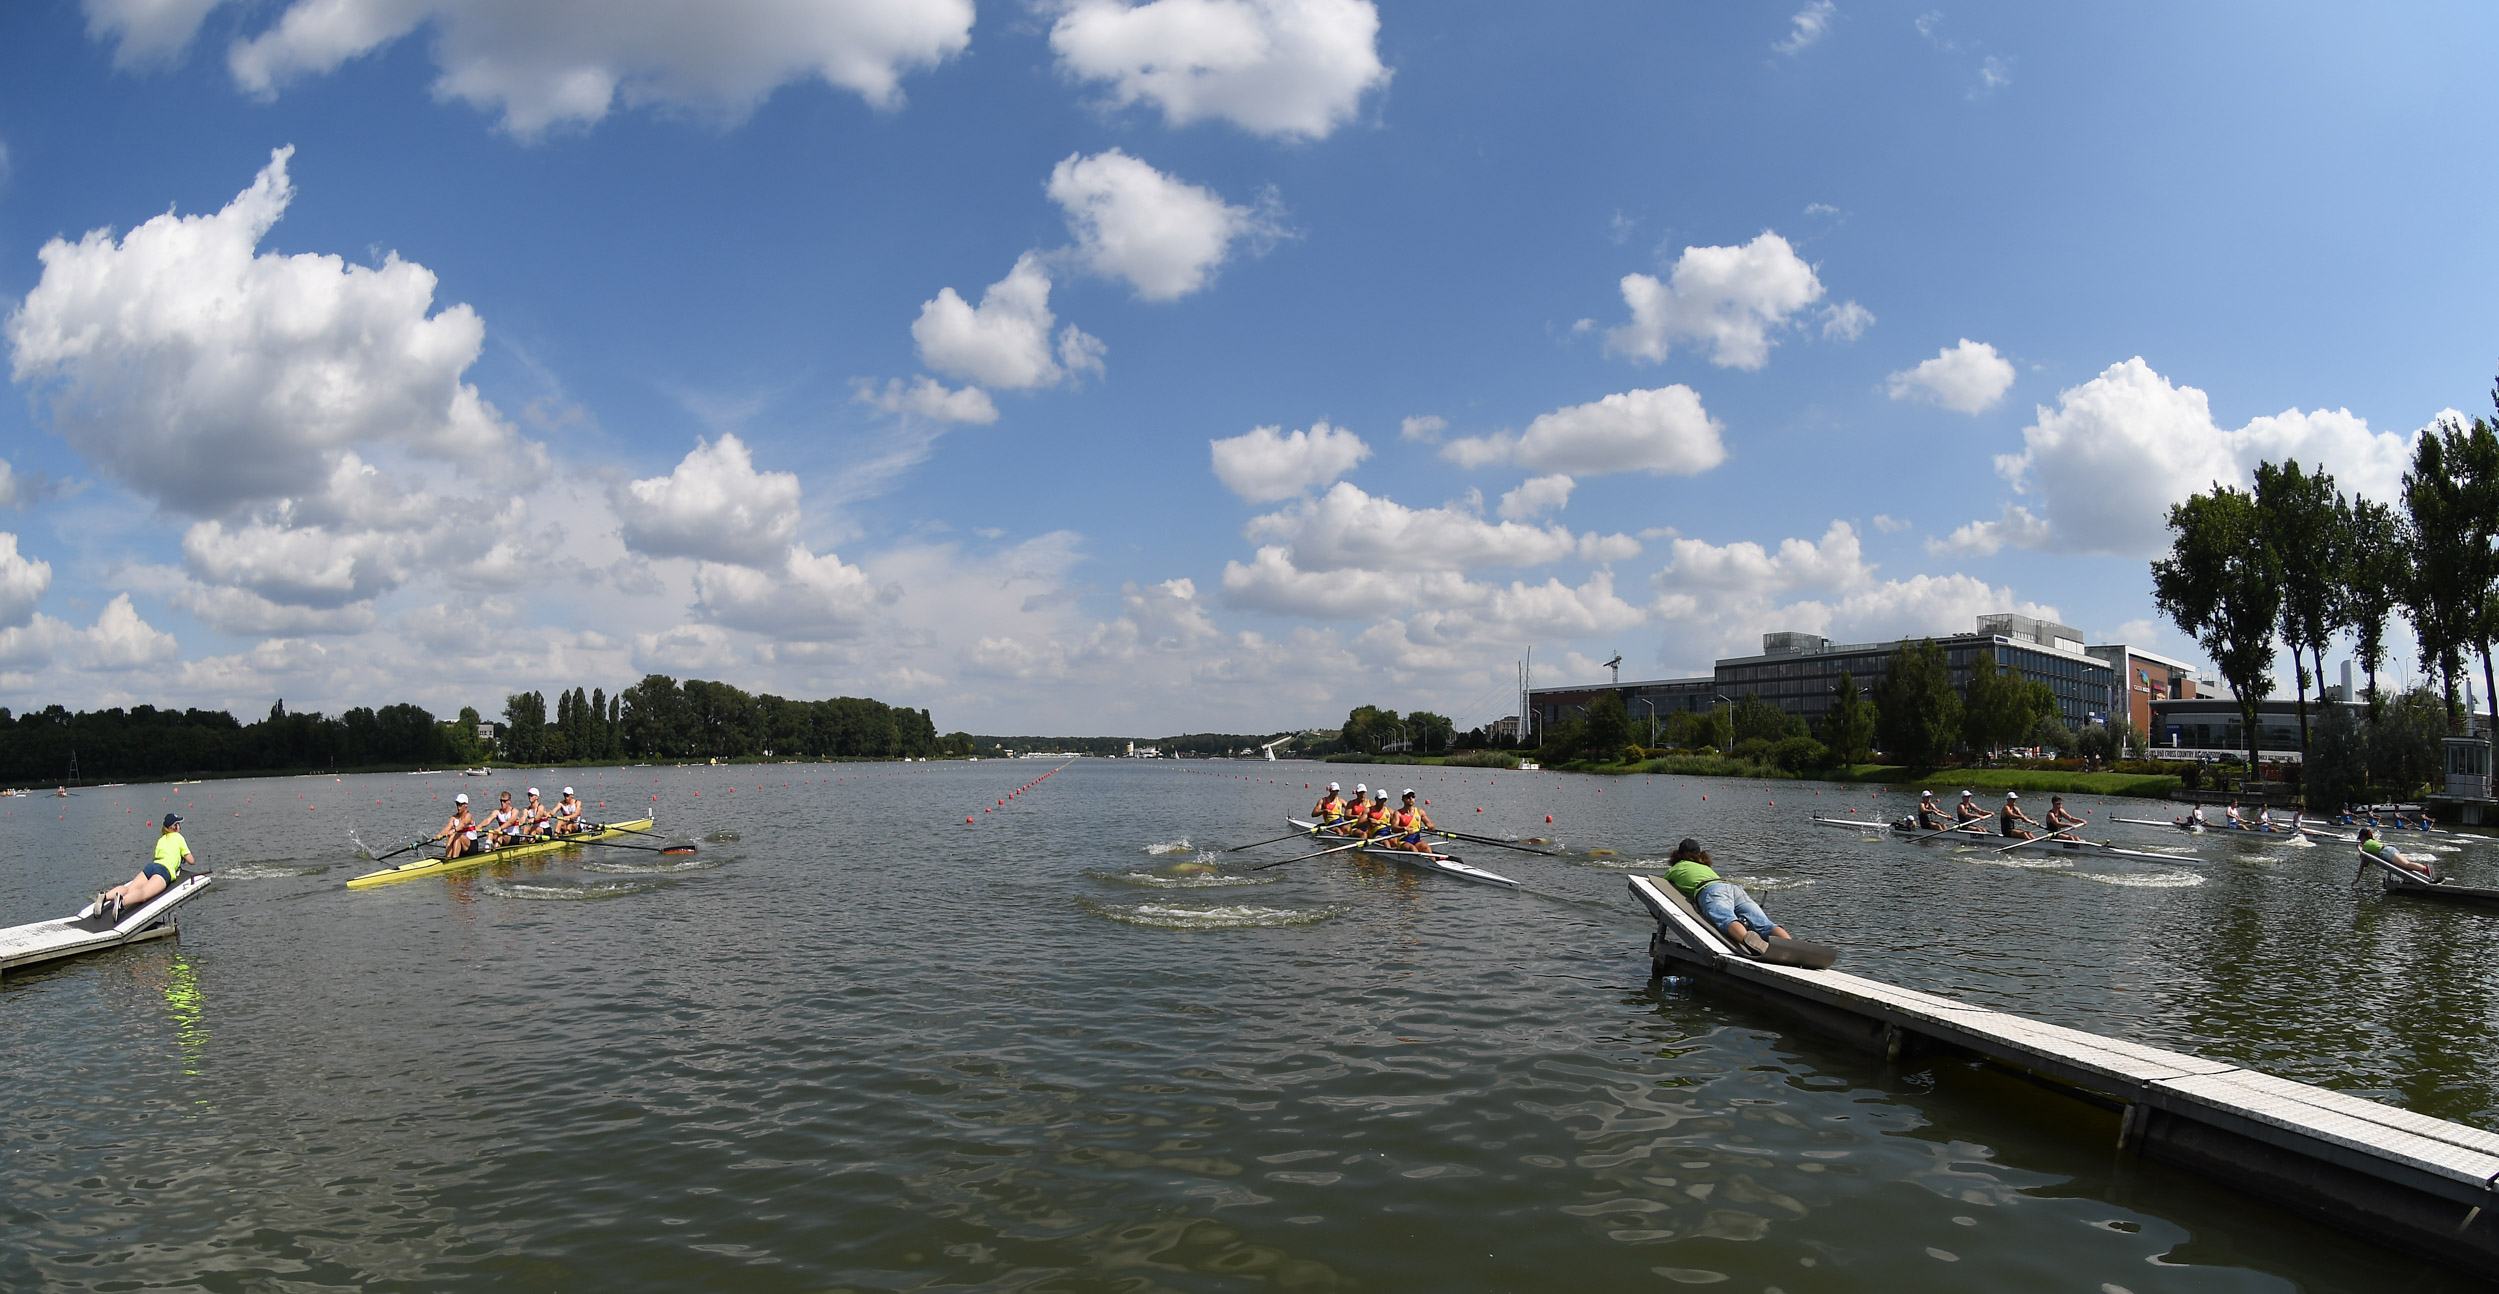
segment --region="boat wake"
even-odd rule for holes
[[[662,861],[642,862],[629,862],[610,859],[585,860],[580,866],[583,871],[609,874],[632,875],[663,875],[706,870],[721,866],[731,860],[721,857],[676,857]]]
[[[1143,851],[1149,854],[1162,855],[1185,852],[1192,850],[1192,845],[1185,837],[1175,842],[1156,843],[1145,846]]]
[[[2120,887],[2141,888],[2179,888],[2205,885],[2205,876],[2198,873],[2175,871],[2164,871],[2121,873],[2088,871],[2073,871],[2066,874],[2076,879]]]
[[[553,884],[490,879],[480,889],[493,897],[530,901],[581,901],[624,897],[656,888],[665,883],[658,880],[597,882],[575,885]]]
[[[1171,903],[1148,902],[1130,905],[1086,903],[1086,907],[1101,916],[1126,924],[1170,929],[1199,930],[1288,927],[1314,924],[1335,917],[1346,909],[1340,905],[1312,908],[1279,908],[1243,904],[1200,906]]]
[[[296,865],[271,862],[248,862],[228,865],[216,869],[215,876],[220,880],[258,880],[319,875],[331,870],[328,864]]]
[[[709,843],[734,843],[741,840],[740,834],[730,830],[718,830],[704,836],[703,840]]]
[[[1163,889],[1206,889],[1256,886],[1276,883],[1282,877],[1236,875],[1217,872],[1168,873],[1092,871],[1087,874],[1097,878],[1136,886]]]

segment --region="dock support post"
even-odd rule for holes
[[[2121,1152],[2138,1147],[2151,1116],[2151,1110],[2140,1101],[2128,1103],[2124,1110],[2117,1139],[2117,1147]]]

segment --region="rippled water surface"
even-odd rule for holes
[[[527,779],[400,775],[90,789],[76,798],[0,800],[0,924],[57,916],[134,871],[168,806],[219,881],[182,913],[182,937],[9,976],[0,986],[0,1289],[996,1290],[1917,1289],[2114,1291],[2468,1289],[2468,1283],[2112,1150],[2115,1119],[1985,1068],[1923,1059],[1892,1068],[1793,1030],[1784,1018],[1647,977],[1648,923],[1624,887],[1689,833],[1796,930],[1843,946],[1844,968],[2075,1026],[2225,1058],[2487,1128],[2499,1128],[2499,919],[2355,889],[2350,852],[2112,827],[2095,833],[2181,853],[2175,863],[2005,857],[1807,825],[1816,811],[1888,817],[1908,800],[1857,788],[1282,764],[1077,763],[1011,798],[1048,763],[576,770],[539,775],[700,843],[692,857],[596,848],[349,893],[358,837],[382,851],[438,824],[454,791],[520,790]],[[1444,825],[1557,840],[1562,858],[1467,851],[1524,884],[1516,894],[1339,856],[1252,870],[1297,848],[1216,852],[1276,834],[1326,777],[1384,771],[1421,789]],[[2440,857],[2469,880],[2499,884],[2499,849],[2472,842]]]

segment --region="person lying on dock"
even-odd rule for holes
[[[2064,807],[2061,795],[2053,795],[2050,809],[2043,824],[2053,833],[2086,825],[2086,818],[2069,813]]]
[[[2433,885],[2442,879],[2435,868],[2426,860],[2412,860],[2378,837],[2372,829],[2364,828],[2359,832],[2359,848],[2373,859],[2386,863]]]
[[[125,912],[143,906],[170,888],[184,867],[196,865],[178,825],[185,819],[178,813],[168,813],[164,816],[152,858],[131,881],[103,892],[97,897],[95,914],[117,924]]]
[[[472,815],[467,793],[455,794],[455,809],[444,828],[430,839],[446,841],[445,859],[455,859],[476,851],[478,847],[479,825]]]
[[[1723,879],[1710,865],[1710,856],[1695,839],[1686,838],[1673,850],[1666,879],[1715,928],[1735,944],[1756,957],[1770,952],[1763,933],[1789,939],[1789,932],[1771,919],[1743,887]]]
[[[1948,825],[1943,810],[1935,801],[1933,790],[1922,790],[1915,812],[1917,825],[1920,831],[1934,832],[1946,829]]]
[[[2018,791],[2008,791],[1998,815],[1999,829],[2002,837],[2008,839],[2028,840],[2036,838],[2033,832],[2022,829],[2017,823],[2032,826],[2041,825],[2035,820],[2028,818],[2018,805]]]
[[[1989,814],[1977,804],[1972,791],[1964,790],[1954,810],[1955,821],[1962,827],[1970,829],[1975,834],[1985,834],[1984,824]]]

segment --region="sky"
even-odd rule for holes
[[[511,691],[625,685],[652,671],[799,697],[862,695],[929,709],[941,730],[1131,734],[1333,726],[1355,704],[1442,711],[1467,728],[1512,712],[1521,658],[1544,684],[1702,673],[1776,629],[1861,641],[1966,631],[1978,613],[2013,610],[2200,661],[2150,601],[2167,505],[2286,456],[2327,467],[2350,492],[2391,499],[2416,435],[2443,415],[2487,413],[2499,346],[2482,308],[2499,267],[2484,66],[2499,20],[2488,6],[2157,5],[1172,0],[34,0],[0,8],[0,335],[15,399],[0,400],[0,705],[421,706],[497,710]]]

